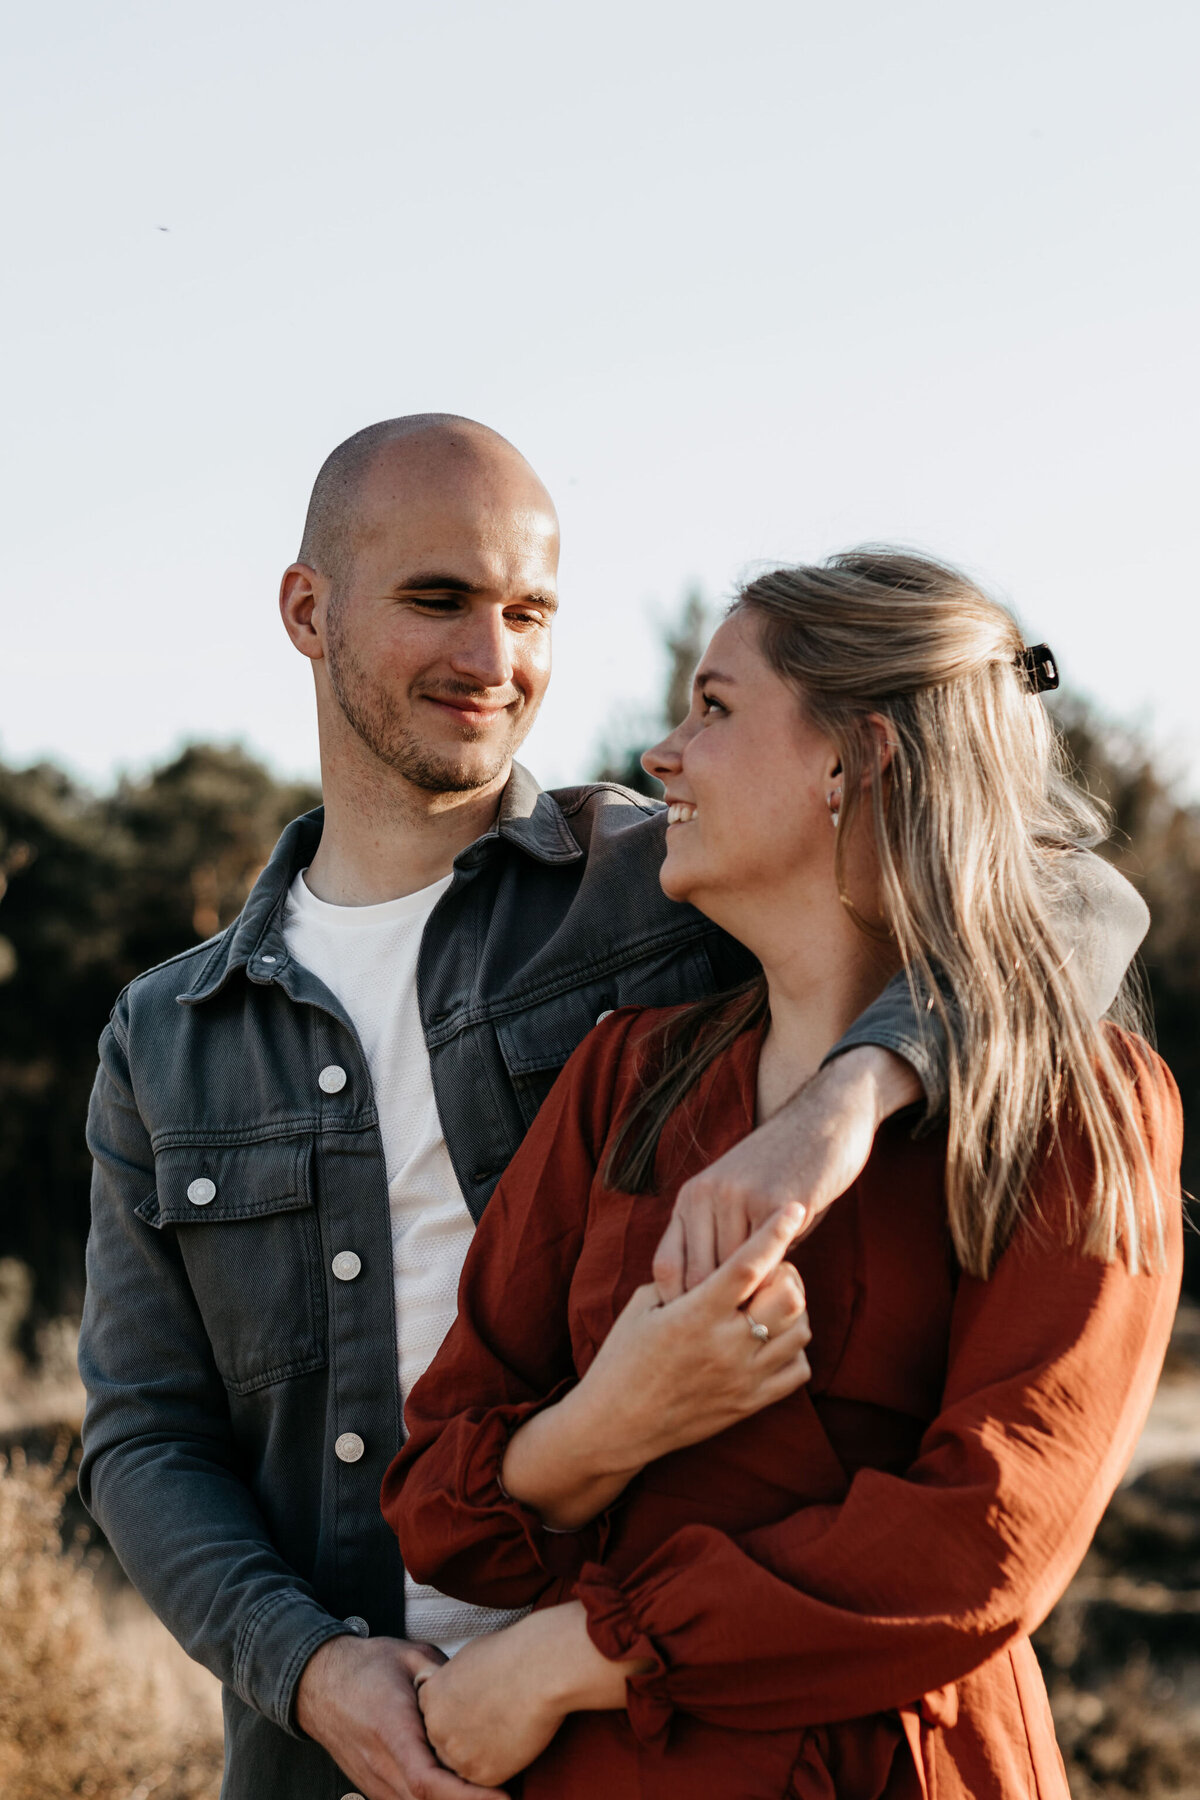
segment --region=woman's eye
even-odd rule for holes
[[[726,714],[728,709],[714,695],[707,693],[701,693],[701,707],[705,716],[710,716],[714,713]]]

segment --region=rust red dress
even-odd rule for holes
[[[630,1682],[627,1711],[574,1714],[523,1778],[523,1800],[954,1800],[1069,1799],[1043,1684],[1027,1635],[1066,1587],[1131,1452],[1153,1394],[1177,1298],[1181,1259],[1179,1098],[1166,1068],[1137,1040],[1125,1039],[1155,1173],[1168,1202],[1167,1268],[1137,1275],[1064,1248],[1070,1154],[1044,1168],[1036,1197],[1042,1226],[1021,1231],[986,1282],[959,1273],[945,1228],[943,1136],[913,1140],[903,1121],[883,1128],[863,1176],[794,1255],[805,1281],[813,1333],[808,1386],[708,1441],[652,1463],[603,1516],[576,1534],[552,1534],[500,1488],[499,1471],[511,1431],[582,1375],[633,1289],[645,1280],[680,1183],[752,1130],[760,1033],[747,1032],[711,1070],[663,1134],[653,1195],[613,1193],[597,1178],[609,1137],[636,1085],[639,1042],[659,1015],[629,1010],[611,1016],[575,1052],[490,1203],[464,1267],[457,1322],[405,1409],[409,1439],[384,1480],[383,1504],[413,1575],[463,1599],[503,1607],[581,1599],[594,1643],[611,1659],[652,1658],[654,1670]]]

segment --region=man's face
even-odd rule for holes
[[[516,472],[451,469],[416,481],[385,454],[365,480],[349,564],[324,601],[325,658],[332,692],[345,719],[370,753],[418,788],[432,792],[465,792],[485,787],[502,776],[533,723],[550,675],[550,622],[556,606],[557,522],[542,489]]]

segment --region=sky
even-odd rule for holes
[[[523,449],[559,501],[564,540],[554,682],[522,759],[549,785],[583,778],[606,735],[650,708],[660,685],[659,625],[693,583],[718,601],[764,564],[816,558],[861,540],[903,542],[960,563],[1015,608],[1033,641],[1050,640],[1069,685],[1146,733],[1199,795],[1197,564],[1193,544],[1200,410],[1200,112],[1194,104],[1200,12],[1191,1],[967,0],[604,0],[425,0],[184,0],[173,5],[66,0],[13,12],[6,27],[2,319],[5,340],[0,757],[17,765],[46,756],[99,785],[162,759],[186,740],[239,741],[287,775],[316,771],[310,670],[285,640],[275,607],[279,573],[295,554],[315,469],[334,444],[371,420],[426,409],[487,421]]]

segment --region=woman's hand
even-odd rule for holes
[[[810,1374],[805,1348],[811,1340],[803,1284],[795,1267],[783,1260],[796,1230],[791,1209],[780,1209],[727,1261],[693,1291],[664,1307],[655,1284],[638,1289],[617,1320],[572,1399],[588,1407],[590,1427],[609,1454],[641,1466],[674,1450],[707,1439],[797,1389]],[[769,1335],[764,1342],[753,1333],[752,1323],[765,1327]]]
[[[557,1405],[533,1416],[514,1434],[505,1457],[502,1478],[508,1493],[537,1510],[546,1524],[558,1530],[577,1529],[609,1504],[645,1464],[684,1446],[707,1439],[797,1389],[810,1375],[805,1349],[811,1337],[802,1282],[794,1267],[783,1260],[798,1227],[795,1209],[781,1208],[699,1286],[664,1307],[653,1282],[637,1289],[614,1324],[583,1380]],[[767,1328],[765,1342],[751,1330],[752,1322]]]
[[[617,1709],[624,1706],[626,1679],[645,1665],[634,1662],[615,1664],[604,1658],[587,1637],[585,1608],[577,1601],[535,1613],[504,1630],[474,1640],[423,1682],[417,1694],[429,1742],[442,1764],[462,1778],[485,1788],[495,1788],[531,1763],[549,1743],[568,1711]]]

